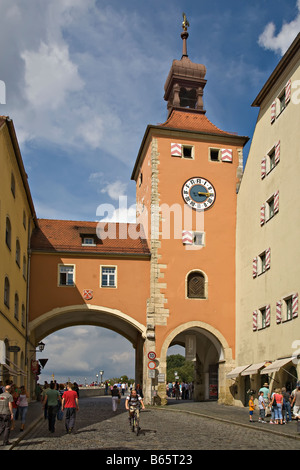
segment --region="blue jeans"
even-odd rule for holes
[[[275,416],[275,420],[282,420],[282,404],[277,403],[277,405],[278,406],[274,407]]]
[[[21,421],[21,424],[25,424],[27,412],[28,410],[28,406],[19,406],[19,413]]]
[[[291,406],[290,402],[285,402],[285,406],[284,415],[286,421],[292,421],[292,417]],[[286,418],[290,417],[289,418],[289,419]]]

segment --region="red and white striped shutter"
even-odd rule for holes
[[[257,311],[253,311],[252,318],[252,325],[253,331],[256,331],[257,329],[257,320],[258,316]]]
[[[228,162],[232,163],[232,149],[221,149],[221,161],[224,162]]]
[[[192,231],[182,231],[182,243],[186,245],[192,245],[193,243],[193,241],[194,235]]]
[[[279,210],[279,190],[277,190],[274,194],[274,213],[277,213]]]
[[[270,269],[270,260],[271,262],[270,255],[271,250],[269,247],[266,251],[266,262],[265,267],[266,271],[268,269]]]
[[[298,315],[298,293],[297,293],[293,295],[292,300],[292,314],[293,318],[296,318]]]
[[[270,326],[270,305],[267,305],[266,308],[266,326]]]
[[[282,303],[281,301],[277,301],[276,306],[276,322],[277,324],[281,323],[282,319],[282,315],[281,311],[282,307]]]
[[[271,107],[271,123],[273,123],[275,119],[276,115],[276,101],[273,101]]]
[[[277,165],[279,163],[280,159],[280,142],[279,140],[276,144],[275,149],[275,164]]]
[[[260,214],[260,224],[261,226],[264,225],[265,221],[265,205],[264,203],[261,207]]]
[[[182,155],[182,144],[176,143],[171,143],[171,156],[177,157],[181,157]]]
[[[286,104],[290,101],[291,97],[291,80],[288,80],[288,81],[285,87],[285,104]]]
[[[261,161],[261,179],[263,179],[266,175],[266,157],[263,157]]]
[[[257,275],[257,257],[256,257],[254,258],[253,259],[253,269],[252,274],[254,279]]]

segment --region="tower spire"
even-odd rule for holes
[[[189,35],[187,29],[190,25],[188,21],[185,13],[183,13],[182,16],[183,16],[183,20],[182,24],[183,32],[181,33],[181,37],[183,41],[183,44],[182,57],[188,57],[187,50],[187,39]]]

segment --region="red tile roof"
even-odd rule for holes
[[[161,127],[194,131],[201,132],[209,134],[214,134],[228,136],[236,135],[237,134],[226,132],[221,130],[212,123],[203,113],[191,112],[189,108],[189,112],[177,110],[175,108],[172,112],[166,122],[159,125]]]
[[[38,226],[33,232],[31,239],[31,247],[32,251],[55,252],[72,252],[106,254],[126,254],[149,255],[150,253],[146,240],[143,236],[143,228],[138,224],[114,223],[101,223],[101,229],[107,233],[108,227],[111,231],[115,228],[116,237],[99,238],[96,233],[98,222],[75,221],[47,219],[38,219]],[[95,242],[96,246],[82,246],[83,236],[90,236],[95,235]],[[133,235],[140,232],[141,236],[135,239]]]

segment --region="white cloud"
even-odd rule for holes
[[[46,44],[42,42],[39,47],[38,51],[30,50],[25,50],[20,54],[25,63],[25,84],[24,93],[30,107],[37,110],[41,113],[44,108],[48,113],[55,109],[65,105],[69,94],[83,89],[84,83],[78,73],[78,67],[70,60],[68,48],[66,44]]]
[[[119,200],[119,196],[123,196],[126,194],[127,184],[119,180],[116,181],[112,183],[108,183],[101,191],[101,193],[107,193],[111,199],[115,200]]]
[[[276,36],[276,28],[273,22],[268,23],[263,32],[259,37],[258,42],[260,46],[268,50],[271,50],[280,54],[283,55],[296,37],[300,30],[300,0],[297,0],[297,8],[298,12],[295,19],[289,23],[283,23],[281,30],[280,30]]]

